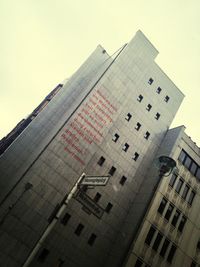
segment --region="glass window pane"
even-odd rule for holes
[[[192,190],[189,196],[188,202],[191,206],[192,204],[195,196],[195,192],[193,191]]]
[[[192,162],[191,158],[187,156],[185,162],[184,161],[184,166],[188,169],[189,169]]]
[[[181,213],[177,210],[176,211],[172,220],[171,224],[175,227],[179,218]]]
[[[177,184],[176,189],[175,189],[177,193],[179,193],[181,189],[183,184],[183,180],[181,179],[180,178]]]
[[[185,159],[187,154],[186,154],[184,150],[182,150],[179,156],[178,160],[183,163]]]
[[[185,185],[182,195],[182,198],[185,199],[186,199],[188,193],[190,188],[188,185]]]
[[[173,173],[170,180],[169,185],[173,187],[177,178],[177,175]]]
[[[152,247],[156,252],[158,248],[163,237],[163,235],[162,234],[158,232],[157,236]]]
[[[200,181],[200,168],[199,166],[196,174],[196,176]]]
[[[182,216],[180,223],[178,227],[178,229],[181,233],[182,232],[186,222],[187,218],[184,216]]]
[[[171,242],[167,239],[166,238],[161,249],[160,254],[163,258],[164,257],[166,253],[168,247],[170,243]]]
[[[163,198],[157,211],[162,215],[163,212],[167,203],[167,200],[164,198]]]
[[[151,226],[147,235],[145,241],[146,244],[150,245],[154,235],[156,231],[156,229],[155,228]]]
[[[194,162],[193,161],[190,169],[190,171],[194,176],[196,172],[198,167],[196,163]]]
[[[173,258],[176,251],[176,246],[174,245],[172,245],[168,255],[167,260],[169,263],[172,263]]]
[[[171,216],[172,212],[174,208],[174,206],[170,204],[166,212],[165,217],[166,220],[169,220]]]

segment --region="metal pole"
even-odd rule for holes
[[[62,201],[62,203],[57,213],[53,219],[47,227],[38,241],[30,254],[22,266],[23,267],[28,267],[32,261],[42,245],[46,238],[52,230],[58,220],[61,216],[70,200],[73,196],[82,180],[85,176],[85,173],[83,173],[78,179],[71,190],[66,199],[67,200]]]

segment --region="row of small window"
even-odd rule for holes
[[[192,174],[199,179],[200,179],[200,166],[186,153],[183,149],[180,154],[178,159]]]
[[[173,217],[171,221],[171,224],[175,227],[177,226],[178,231],[181,233],[182,233],[184,227],[187,220],[187,219],[183,214],[182,215],[180,210],[176,209],[175,208],[175,206],[171,204],[171,203],[167,201],[167,199],[163,197],[157,211],[162,215],[163,215],[166,220],[169,221],[172,216],[173,211],[175,209],[175,210]],[[178,222],[178,227],[177,225]]]
[[[119,179],[119,183],[123,186],[127,180],[127,177],[126,176],[122,176],[120,180]],[[101,156],[97,163],[98,165],[103,166],[104,162],[105,162],[105,158]],[[116,171],[116,168],[113,166],[112,166],[108,173],[109,175],[113,176]],[[138,156],[139,158],[139,153]]]
[[[162,90],[159,86],[156,90],[157,93],[160,94]],[[150,84],[152,84],[154,80],[151,78],[149,78],[148,84],[152,85]],[[168,102],[170,98],[168,97],[170,96],[165,96],[165,97],[164,101],[167,102]]]
[[[126,117],[124,118],[128,121],[130,121],[132,117],[132,114],[131,113],[127,113]],[[159,115],[161,114],[157,112],[154,118],[157,120],[159,119],[161,115]],[[149,103],[146,108],[147,111],[150,111],[152,107],[151,103],[150,105]],[[139,99],[139,97],[142,97],[143,98],[141,95],[137,98]],[[142,101],[137,100],[140,102]]]
[[[182,197],[182,199],[186,200],[189,205],[192,205],[193,202],[196,194],[194,190],[192,190],[190,186],[188,184],[184,183],[184,180],[180,177],[179,179],[177,174],[173,173],[170,180],[169,184],[172,188],[174,187],[176,192]],[[183,190],[181,190],[182,188],[184,189]],[[183,184],[184,186],[184,188],[183,188]]]
[[[175,244],[167,238],[153,226],[151,226],[148,233],[147,234],[145,241],[146,244],[152,247],[153,250],[157,252],[158,251],[160,256],[164,258],[165,258],[166,252],[167,254],[166,258],[167,262],[172,263],[173,258],[175,254],[177,248]]]

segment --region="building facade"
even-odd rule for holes
[[[85,192],[70,201],[61,217],[46,238],[29,266],[57,266],[80,267],[107,266],[111,267],[122,266],[126,257],[142,216],[141,208],[138,204],[138,196],[145,183],[147,174],[175,115],[184,97],[182,93],[159,67],[155,61],[158,52],[140,30],[133,39],[119,51],[114,58],[110,57],[102,47],[98,46],[76,73],[61,87],[46,105],[37,114],[1,155],[0,162],[1,177],[0,196],[0,228],[1,234],[0,245],[1,261],[3,266],[23,266],[26,260],[49,224],[56,216],[56,212],[65,199],[82,173],[94,176],[110,175],[109,181],[106,186],[91,188],[84,188]],[[87,206],[86,202],[94,203],[93,207]]]
[[[160,182],[151,200],[151,203],[130,249],[125,266],[127,267],[162,266],[180,266],[197,267],[200,263],[200,231],[199,227],[200,223],[199,207],[200,195],[200,189],[199,185],[200,175],[200,153],[199,148],[184,132],[185,127],[182,126],[169,130],[161,146],[159,153],[167,155],[176,160],[177,164],[177,169],[168,177],[163,177]],[[145,194],[146,188],[145,187],[140,192]],[[151,180],[151,173],[147,179]]]

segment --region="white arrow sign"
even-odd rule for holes
[[[86,177],[82,180],[81,185],[85,185],[98,186],[105,186],[107,183],[110,176],[84,176]]]

